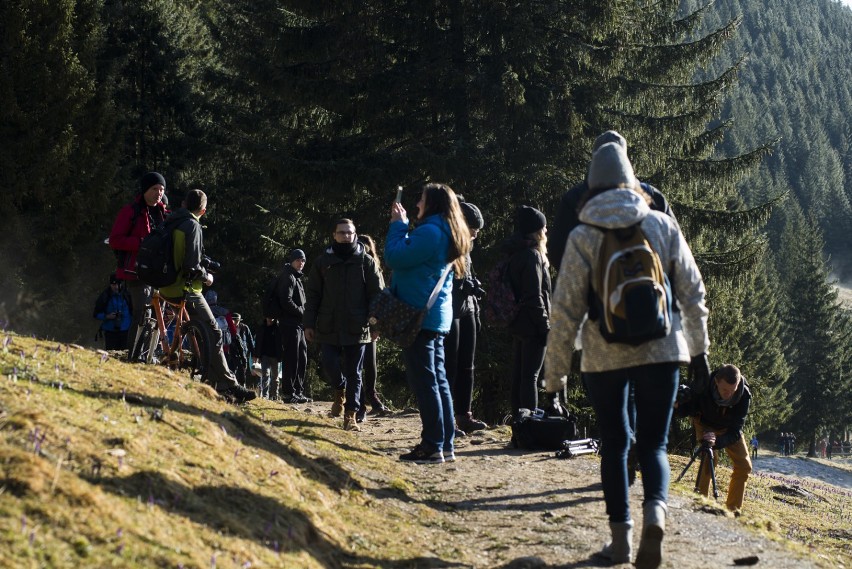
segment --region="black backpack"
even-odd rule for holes
[[[136,273],[139,280],[145,284],[157,288],[165,287],[173,284],[177,281],[178,271],[174,264],[173,239],[174,224],[167,221],[153,229],[142,241],[136,257]]]
[[[264,318],[281,319],[284,315],[277,293],[277,286],[280,275],[273,278],[267,285],[264,291],[262,302],[262,310]]]

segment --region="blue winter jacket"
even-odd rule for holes
[[[432,291],[446,267],[451,234],[449,225],[441,215],[435,214],[426,218],[409,233],[407,224],[399,220],[391,223],[386,240],[384,252],[384,261],[393,271],[390,288],[399,299],[415,307],[425,307]],[[452,287],[453,273],[451,269],[435,302],[423,321],[422,329],[443,333],[449,333],[452,320]]]

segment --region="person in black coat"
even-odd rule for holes
[[[302,280],[306,257],[302,249],[293,249],[288,256],[289,262],[280,275],[276,287],[278,301],[281,309],[281,315],[279,319],[279,333],[281,341],[281,355],[283,360],[282,399],[288,403],[303,403],[313,401],[305,394],[305,376],[307,361],[307,346],[304,329],[302,323],[306,298]]]
[[[508,279],[519,306],[518,314],[508,326],[513,338],[513,370],[511,394],[512,413],[516,416],[521,408],[533,410],[538,406],[538,383],[546,352],[547,336],[550,329],[550,306],[551,284],[548,255],[546,249],[547,238],[546,219],[543,213],[529,206],[521,206],[516,213],[514,234],[503,243],[504,251],[510,258],[507,270]]]
[[[446,374],[452,393],[457,433],[459,435],[487,428],[487,424],[473,417],[472,404],[474,383],[475,355],[478,333],[481,327],[479,301],[482,291],[481,284],[475,276],[469,254],[465,259],[468,270],[463,278],[453,278],[453,318],[449,334],[445,338],[444,342]],[[473,241],[484,226],[484,220],[478,207],[465,201],[459,196],[460,206]]]

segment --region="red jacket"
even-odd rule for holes
[[[124,280],[136,280],[135,268],[136,256],[141,242],[151,231],[151,224],[143,195],[139,194],[135,197],[134,201],[124,206],[119,212],[112,228],[109,239],[109,246],[118,253],[118,266],[116,272],[117,278]],[[164,220],[167,213],[164,203],[160,202],[154,207],[159,209]]]

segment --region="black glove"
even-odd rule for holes
[[[706,354],[702,353],[691,358],[688,368],[688,382],[696,392],[701,393],[705,390],[709,383],[710,377],[710,370],[708,358]]]

